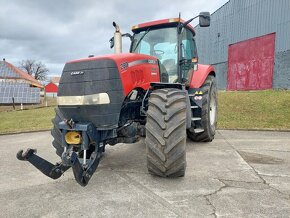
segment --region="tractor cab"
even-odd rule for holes
[[[116,29],[114,36],[110,40],[111,48],[115,47],[115,53],[122,53],[122,37],[125,36],[131,39],[130,53],[144,54],[155,57],[158,59],[160,71],[160,82],[167,83],[185,83],[191,79],[192,72],[198,68],[198,58],[195,40],[194,38],[195,32],[193,28],[190,24],[195,18],[199,18],[199,25],[202,27],[208,27],[210,24],[210,16],[209,12],[202,12],[197,16],[185,21],[180,18],[173,18],[154,21],[139,24],[132,27],[133,37],[130,33],[122,34],[121,35],[119,26],[113,21],[113,25]]]
[[[159,61],[159,63],[161,74],[161,82],[172,83],[178,82],[178,64],[179,60],[178,53],[178,40],[179,36],[178,32],[179,18],[169,19],[148,23],[138,25],[133,27],[132,29],[134,33],[132,42],[130,52],[135,53],[144,54],[156,57]],[[197,52],[194,37],[195,34],[193,28],[190,26],[183,29],[180,35],[182,48],[181,52],[181,56],[182,60],[184,60],[181,67],[182,71],[183,78],[187,78],[187,74],[190,68],[194,68],[194,64],[196,64],[197,60]],[[185,23],[182,20],[181,23]]]

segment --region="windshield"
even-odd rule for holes
[[[167,28],[152,30],[141,31],[140,33],[134,35],[134,37],[131,48],[133,53],[137,53],[149,55],[158,58],[160,62],[160,66],[162,82],[176,82],[177,78],[178,78],[177,73],[177,30],[176,26],[171,28]]]

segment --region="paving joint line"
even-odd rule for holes
[[[140,183],[129,176],[124,172],[123,173],[117,172],[119,176],[127,181],[137,188],[141,191],[148,197],[155,200],[160,204],[168,209],[173,213],[179,217],[183,217],[180,208],[176,207],[168,202],[167,200],[160,196],[155,193]]]
[[[259,173],[259,172],[255,170],[257,169],[253,169],[255,168],[245,160],[237,149],[230,143],[228,141],[221,133],[219,133],[224,139],[226,143],[234,149],[237,153],[244,161],[253,171],[258,178],[263,182],[263,184],[267,185],[269,188],[270,189],[271,189],[277,192],[282,195],[282,197],[288,200],[290,199],[290,195],[287,194],[282,192],[279,190],[273,187],[268,183],[266,181]]]

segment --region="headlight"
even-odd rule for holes
[[[61,96],[57,97],[57,101],[58,105],[89,105],[104,104],[108,104],[110,103],[110,99],[108,94],[106,93],[100,93],[96,94],[80,96]]]

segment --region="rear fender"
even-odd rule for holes
[[[189,86],[191,88],[199,88],[203,85],[205,81],[209,74],[215,76],[215,72],[214,68],[210,65],[204,65],[198,64],[198,70],[192,72],[191,76],[189,78],[190,81]]]

